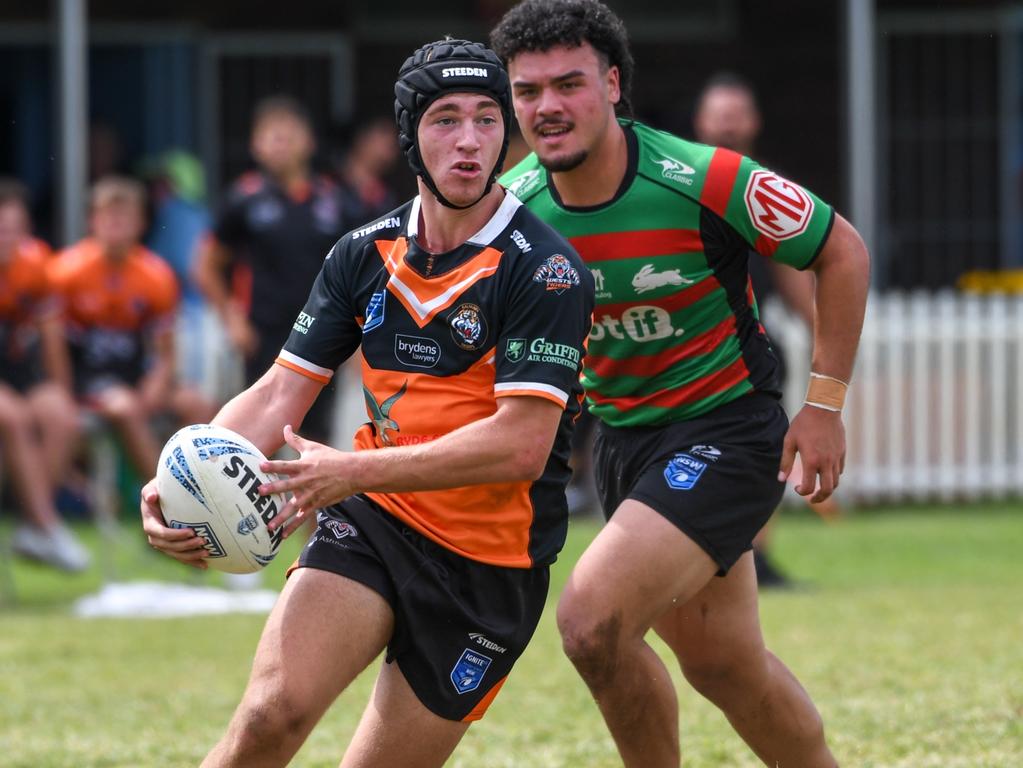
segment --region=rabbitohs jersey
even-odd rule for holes
[[[565,206],[533,153],[500,179],[530,209],[569,240],[590,268],[596,284],[596,307],[582,374],[591,412],[611,426],[661,425],[698,416],[757,389],[780,397],[775,355],[760,321],[749,278],[749,249],[797,268],[807,269],[822,248],[833,222],[833,210],[813,194],[732,151],[689,142],[632,121],[621,121],[628,143],[628,169],[620,189],[609,203],[578,209]]]
[[[550,564],[564,543],[567,527],[565,487],[572,474],[568,464],[571,428],[583,400],[578,372],[593,309],[593,280],[568,242],[528,211],[515,196],[508,193],[490,221],[465,244],[446,254],[429,254],[417,244],[420,208],[418,197],[387,216],[340,239],[328,256],[277,363],[325,384],[339,365],[361,345],[365,404],[370,420],[354,435],[355,450],[377,450],[429,442],[496,412],[498,397],[529,396],[547,399],[564,409],[552,452],[541,477],[534,481],[514,481],[432,491],[364,494],[410,527],[457,554],[494,565],[522,568]]]

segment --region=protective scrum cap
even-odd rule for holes
[[[508,75],[499,57],[491,50],[482,44],[460,39],[446,39],[424,45],[405,61],[400,69],[395,86],[395,115],[398,127],[400,149],[404,153],[413,172],[422,177],[426,185],[442,204],[452,208],[463,209],[473,206],[489,192],[501,169],[508,149],[511,114],[511,96]],[[504,139],[500,153],[481,197],[470,205],[456,206],[442,196],[423,164],[417,145],[417,134],[420,121],[430,104],[442,95],[455,92],[478,92],[493,97],[500,107],[504,121]]]

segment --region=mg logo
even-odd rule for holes
[[[747,209],[754,227],[765,236],[777,241],[783,240],[799,235],[807,228],[814,209],[814,202],[802,188],[767,170],[757,170],[750,175],[744,196]]]
[[[644,343],[673,336],[679,337],[685,334],[684,328],[673,328],[670,314],[661,308],[654,306],[640,305],[627,309],[619,320],[607,314],[592,324],[589,338],[595,342],[609,336],[616,339],[628,338],[637,342]]]

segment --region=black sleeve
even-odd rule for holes
[[[305,305],[296,320],[281,355],[287,362],[300,367],[311,373],[329,377],[337,367],[355,352],[361,342],[362,331],[357,322],[349,287],[352,277],[349,271],[355,267],[355,261],[350,239],[345,237],[331,249],[315,281]]]
[[[557,249],[536,247],[529,255],[537,254],[534,259],[521,255],[522,264],[516,271],[509,295],[508,308],[496,348],[495,396],[518,395],[534,395],[557,401],[564,405],[577,387],[594,305],[594,285],[591,273],[567,241],[556,244]]]

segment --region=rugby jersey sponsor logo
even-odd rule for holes
[[[805,231],[812,217],[814,206],[813,200],[803,188],[769,171],[757,170],[750,175],[744,195],[744,199],[751,222],[758,232],[773,240],[780,241],[794,237]]]
[[[693,185],[693,178],[696,169],[683,162],[663,154],[659,159],[655,158],[653,162],[661,167],[662,171],[662,177],[669,180],[689,186]]]
[[[379,221],[366,227],[353,232],[351,239],[356,240],[382,230],[394,228],[400,226],[400,217],[389,217],[389,218]]]

